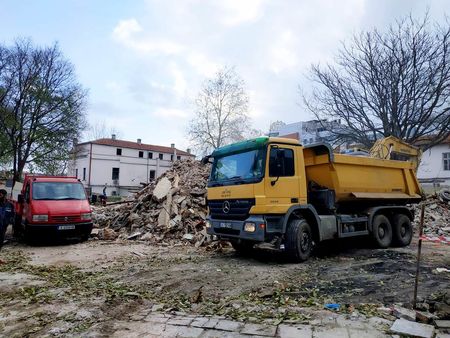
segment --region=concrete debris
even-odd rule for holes
[[[100,229],[97,236],[102,239],[127,239],[144,240],[155,244],[170,245],[178,244],[200,246],[210,245],[211,241],[206,234],[205,221],[207,213],[206,198],[206,188],[210,167],[194,160],[176,161],[171,170],[164,173],[158,180],[147,185],[134,195],[134,199],[129,203],[93,207],[94,226]]]
[[[450,320],[435,320],[435,324],[437,328],[444,329],[450,329]]]
[[[426,202],[424,220],[424,234],[428,236],[435,237],[441,236],[448,237],[450,236],[450,202],[443,200],[441,196],[437,195],[428,196]],[[412,206],[415,212],[414,225],[414,230],[418,232],[420,220],[420,203]]]
[[[392,326],[390,330],[394,333],[397,333],[401,335],[417,337],[431,338],[434,334],[434,327],[431,325],[418,323],[406,320],[407,319],[397,319]]]
[[[408,309],[403,307],[397,306],[393,306],[392,311],[392,312],[395,317],[400,319],[401,318],[413,321],[417,320],[416,319],[416,312],[413,310]]]

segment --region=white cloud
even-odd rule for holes
[[[295,47],[295,40],[292,31],[286,30],[281,34],[279,39],[277,43],[271,48],[270,53],[271,57],[270,64],[270,69],[277,74],[285,70],[289,70],[297,66],[298,62],[299,56],[294,49]]]
[[[219,6],[225,13],[225,15],[222,19],[222,23],[227,26],[236,26],[244,23],[253,22],[262,16],[263,12],[263,0],[227,0],[225,1],[218,1]]]
[[[177,65],[176,63],[172,62],[170,66],[171,72],[174,79],[174,82],[173,89],[178,96],[182,97],[186,94],[187,84],[186,80],[183,74],[183,73]]]
[[[203,76],[210,77],[214,75],[220,67],[220,64],[219,64],[208,59],[208,57],[202,53],[194,51],[190,53],[189,53],[187,57],[187,61],[197,72],[198,73]]]
[[[171,119],[176,118],[181,119],[185,119],[188,117],[188,113],[184,110],[173,108],[160,107],[155,110],[152,113],[153,116],[164,119]]]
[[[135,18],[124,20],[119,21],[118,25],[113,29],[113,38],[120,43],[129,48],[141,53],[150,53],[171,55],[179,53],[183,49],[182,45],[165,38],[155,38],[147,36],[142,36],[143,28]]]

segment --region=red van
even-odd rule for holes
[[[92,221],[92,211],[83,185],[77,178],[73,177],[47,176],[42,176],[26,175],[21,192],[15,202],[16,220],[14,227],[14,235],[23,234],[26,239],[33,239],[42,234],[68,238],[71,237],[78,237],[83,240],[87,240],[91,232],[93,226]]]

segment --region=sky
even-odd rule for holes
[[[127,1],[109,0],[0,0],[0,43],[11,44],[17,37],[29,37],[37,45],[50,45],[57,41],[66,58],[74,64],[79,82],[89,91],[87,117],[90,124],[103,124],[118,131],[120,138],[133,141],[140,137],[143,143],[166,145],[173,143],[180,149],[188,148],[187,126],[194,113],[193,102],[202,84],[221,67],[233,67],[245,82],[250,101],[251,128],[267,131],[271,122],[279,120],[289,123],[313,118],[302,105],[299,86],[306,92],[313,86],[307,75],[312,64],[331,64],[342,43],[350,40],[353,34],[376,28],[382,30],[397,19],[409,14],[421,18],[428,9],[430,19],[442,23],[450,12],[450,1],[444,0],[228,0],[131,0]]]

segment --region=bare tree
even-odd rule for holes
[[[65,153],[69,158],[73,139],[79,137],[80,132],[85,125],[85,117],[84,113],[86,92],[77,81],[73,66],[64,58],[56,43],[50,47],[35,47],[30,40],[17,40],[11,47],[0,46],[0,128],[6,136],[8,144],[8,154],[11,158],[14,182],[19,180],[26,165],[30,163],[38,164],[44,161],[60,161],[60,155]]]
[[[238,75],[233,68],[223,68],[216,73],[215,77],[206,81],[201,89],[195,102],[196,111],[194,119],[191,120],[188,132],[189,137],[194,147],[204,155],[212,150],[235,141],[241,140],[245,138],[245,132],[249,129],[248,105],[249,98],[244,89],[244,82]]]
[[[282,127],[286,126],[286,123],[280,120],[276,120],[278,121],[271,122],[269,128],[269,133],[279,131]]]
[[[95,140],[103,138],[110,138],[112,134],[116,135],[117,139],[121,137],[121,132],[115,128],[107,126],[106,122],[104,121],[99,121],[95,123],[90,125],[87,130],[85,134],[85,137],[89,140]]]
[[[377,138],[392,135],[412,144],[426,136],[430,141],[426,147],[430,147],[440,142],[450,135],[450,25],[430,24],[427,16],[421,22],[409,17],[399,20],[384,33],[376,30],[359,34],[341,48],[336,59],[336,65],[328,65],[324,67],[316,65],[311,68],[312,79],[317,85],[309,97],[304,96],[304,102],[311,112],[320,120],[340,120],[340,127],[333,123],[333,129],[324,124],[337,141],[355,142],[370,147]]]

